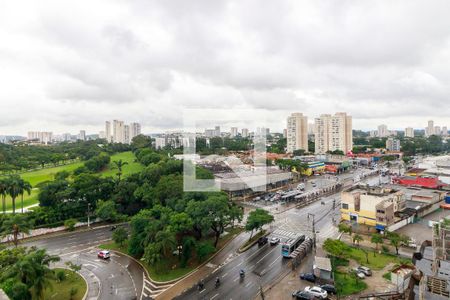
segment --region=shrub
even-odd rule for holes
[[[73,231],[75,228],[75,224],[76,226],[77,220],[75,219],[67,219],[64,223],[64,225],[68,231]]]
[[[56,273],[56,278],[58,282],[61,282],[65,280],[66,278],[66,274],[64,270],[58,270]]]

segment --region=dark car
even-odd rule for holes
[[[327,284],[319,286],[324,290],[331,294],[336,294],[336,289],[334,285],[330,284]]]
[[[300,275],[300,279],[305,280],[311,282],[315,282],[316,280],[316,278],[314,274],[310,273],[301,273]]]
[[[294,293],[293,291],[292,297],[299,300],[311,300],[316,298],[312,295],[304,291],[295,291]]]
[[[258,240],[258,245],[260,246],[264,245],[268,242],[268,238],[266,237],[260,237]]]

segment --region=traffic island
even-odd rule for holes
[[[268,235],[267,231],[266,230],[262,230],[256,234],[251,238],[244,243],[238,250],[239,253],[242,253],[246,251],[251,248],[254,244],[256,244],[261,237],[264,237]]]

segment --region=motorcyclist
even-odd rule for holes
[[[240,271],[240,276],[243,277],[245,276],[245,272],[242,268]]]
[[[216,279],[216,286],[219,286],[220,284],[220,279],[218,276]]]

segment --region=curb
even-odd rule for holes
[[[182,280],[192,275],[196,272],[201,268],[207,264],[215,257],[227,246],[235,239],[240,235],[246,232],[244,231],[243,231],[238,234],[237,234],[228,241],[215,253],[207,260],[201,264],[195,269],[188,273],[178,279],[177,280],[174,284],[175,285],[181,281]],[[187,290],[185,288],[182,293]],[[180,294],[176,295],[179,296]]]
[[[236,251],[241,254],[242,253],[243,253],[248,250],[254,245],[258,242],[259,238],[268,236],[269,234],[270,236],[270,232],[266,231],[267,232],[263,232],[265,233],[263,234],[257,239],[256,239],[251,243],[243,248],[241,247]]]

